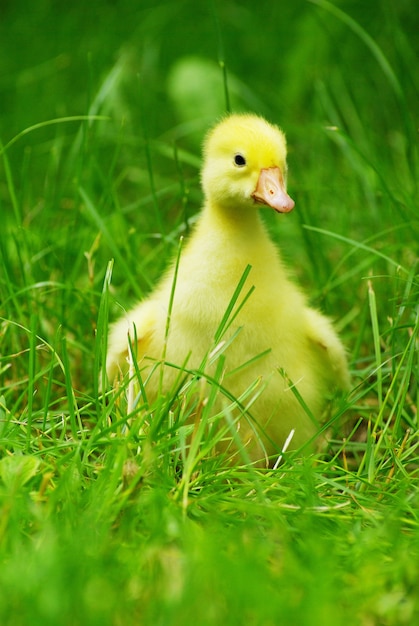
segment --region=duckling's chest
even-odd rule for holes
[[[262,299],[269,295],[269,285],[278,282],[279,266],[276,258],[271,259],[271,263],[267,265],[263,262],[263,251],[256,252],[236,245],[231,244],[224,247],[207,247],[204,254],[197,254],[195,249],[180,262],[175,288],[175,300],[179,305],[196,310],[197,307],[204,308],[212,306],[224,311],[233,298],[238,304],[250,290],[257,290],[257,299]]]
[[[213,216],[205,216],[182,253],[177,271],[167,276],[164,287],[166,303],[174,292],[171,321],[181,336],[202,336],[206,341],[216,335],[221,324],[228,323],[232,332],[239,326],[257,329],[263,327],[267,318],[275,319],[279,326],[290,305],[290,287],[276,247],[269,237],[263,225],[258,221],[239,229],[234,224],[216,221]]]

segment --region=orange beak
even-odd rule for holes
[[[261,169],[256,188],[252,195],[255,202],[269,206],[278,212],[285,213],[290,211],[294,208],[295,204],[291,197],[287,193],[285,189],[285,185],[281,170],[277,166]]]

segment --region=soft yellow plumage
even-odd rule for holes
[[[262,206],[269,206],[280,212],[289,212],[295,205],[286,192],[286,145],[284,135],[277,127],[254,115],[230,115],[210,131],[205,143],[202,183],[206,201],[193,233],[180,258],[168,333],[166,337],[168,309],[174,282],[175,267],[169,270],[149,297],[129,312],[111,329],[107,362],[108,377],[112,383],[119,373],[127,371],[128,335],[137,342],[137,359],[145,377],[154,369],[147,382],[148,398],[170,389],[180,372],[165,366],[163,391],[159,389],[160,377],[156,364],[162,360],[192,369],[200,368],[208,354],[216,348],[215,336],[233,295],[247,266],[251,268],[233,312],[252,286],[252,292],[221,339],[228,344],[223,353],[224,362],[223,386],[237,399],[258,379],[260,383],[249,412],[260,427],[258,436],[247,418],[240,419],[239,435],[253,461],[277,456],[291,430],[295,430],[291,446],[296,448],[316,433],[316,426],[298,399],[299,394],[315,419],[320,419],[328,393],[335,387],[347,388],[349,380],[345,351],[329,320],[318,312],[308,307],[304,295],[288,278],[277,249],[269,237],[258,212]],[[219,392],[219,410],[231,402]],[[206,373],[212,375],[216,366],[207,365]],[[298,391],[298,395],[290,388],[291,382]]]

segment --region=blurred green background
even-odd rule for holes
[[[118,133],[122,149],[144,137],[144,126],[149,137],[181,136],[192,132],[194,124],[201,130],[225,110],[224,87],[218,60],[226,61],[232,106],[259,112],[283,126],[289,136],[292,166],[317,165],[321,126],[338,126],[347,132],[367,158],[377,150],[395,167],[396,177],[407,165],[406,130],[415,131],[414,111],[418,108],[417,47],[418,12],[413,1],[378,0],[366,3],[354,0],[325,4],[303,0],[288,2],[216,2],[210,1],[197,4],[191,1],[162,2],[102,1],[82,2],[77,0],[70,5],[44,0],[33,3],[4,0],[1,7],[0,31],[2,51],[0,62],[1,132],[3,144],[28,126],[59,117],[85,114],[89,112],[111,114],[112,122],[105,125],[104,135]],[[70,135],[72,128],[63,127],[36,132],[16,146],[10,158],[22,157],[22,152],[32,147],[36,152],[29,166],[42,176],[42,158],[48,159],[48,144],[41,144],[55,133]],[[333,12],[337,8],[347,11],[356,28],[363,28],[380,48],[388,67],[374,53],[351,26]],[[330,186],[348,184],[348,173],[328,172],[323,176]],[[325,144],[329,152],[334,149],[330,141]]]
[[[4,0],[1,7],[1,81],[2,133],[4,141],[31,124],[58,116],[85,114],[111,68],[122,65],[123,84],[122,94],[109,94],[117,113],[137,121],[139,107],[143,108],[151,136],[168,131],[178,120],[167,92],[168,79],[173,68],[182,58],[192,55],[215,62],[223,55],[230,73],[235,75],[241,83],[243,104],[278,120],[288,129],[304,125],[317,118],[322,107],[321,86],[338,101],[348,95],[361,111],[363,124],[371,131],[370,140],[388,142],[388,132],[400,130],[398,104],[388,80],[367,48],[351,30],[328,11],[304,0],[292,2],[236,2],[203,2],[198,5],[191,1],[164,2],[91,0],[88,4],[77,0],[70,5],[44,0],[34,3]],[[417,87],[416,75],[418,14],[413,0],[364,2],[353,0],[331,3],[347,12],[375,41],[385,54],[395,73],[409,104],[416,105]],[[222,95],[222,83],[218,83],[218,95]],[[371,94],[371,101],[365,101],[365,92]],[[117,104],[126,106],[118,112]],[[193,87],[185,85],[186,93]]]
[[[15,626],[38,625],[206,624],[330,626],[410,626],[418,621],[418,380],[419,222],[417,161],[419,12],[415,0],[191,1],[1,0],[0,9],[0,317],[0,624]],[[200,147],[205,130],[227,110],[227,100],[233,110],[251,110],[284,127],[289,145],[289,191],[297,206],[289,216],[263,215],[284,258],[315,304],[334,317],[350,356],[354,390],[345,400],[345,411],[357,426],[348,441],[339,430],[325,459],[287,460],[277,473],[221,467],[210,457],[186,477],[173,460],[173,443],[163,419],[146,440],[140,455],[135,434],[123,435],[124,409],[98,395],[97,383],[105,342],[99,331],[106,326],[102,289],[109,261],[115,259],[108,303],[111,320],[150,289],[178,247],[179,235],[188,232],[202,201],[199,181]]]

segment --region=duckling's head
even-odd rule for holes
[[[286,142],[284,134],[278,127],[266,122],[263,118],[250,114],[232,114],[225,118],[208,133],[204,145],[204,162],[202,172],[202,186],[208,202],[221,207],[234,207],[238,209],[254,209],[256,204],[266,205],[279,212],[289,212],[294,206],[294,202],[286,192]]]

